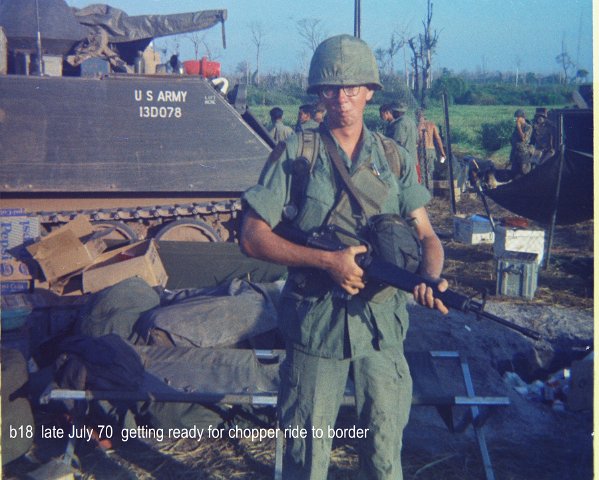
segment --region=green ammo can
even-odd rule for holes
[[[497,275],[496,294],[499,295],[525,298],[531,300],[534,296],[537,286],[538,276],[537,253],[506,251],[497,259]]]

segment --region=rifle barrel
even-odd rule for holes
[[[488,312],[484,311],[476,312],[476,314],[510,328],[514,330],[519,332],[524,335],[535,340],[540,340],[542,337],[540,333],[531,329],[513,323],[500,317]]]
[[[437,291],[437,283],[410,272],[378,258],[372,257],[369,264],[365,268],[368,275],[376,280],[404,291],[408,292],[412,292],[415,286],[421,283],[425,283],[433,289],[434,297],[441,299],[447,307],[467,313],[473,313],[480,317],[483,317],[496,322],[537,341],[542,338],[540,333],[519,325],[488,312],[484,311],[482,303],[474,301],[469,297],[449,289],[443,292]]]

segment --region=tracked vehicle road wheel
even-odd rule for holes
[[[139,240],[138,234],[128,225],[121,221],[110,221],[101,221],[93,222],[94,229],[101,232],[105,231],[112,230],[102,237],[106,242],[108,246],[112,248],[132,244]]]
[[[158,241],[184,241],[207,242],[222,242],[222,239],[218,232],[210,225],[200,220],[176,220],[167,224],[156,234],[155,239]]]

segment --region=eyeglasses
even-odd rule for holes
[[[361,87],[360,85],[356,86],[343,86],[345,87],[331,86],[323,87],[320,89],[320,93],[323,97],[327,99],[331,99],[339,95],[340,90],[343,90],[346,96],[351,97],[358,95]]]

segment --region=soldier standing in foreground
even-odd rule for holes
[[[286,240],[272,230],[280,223],[289,222],[301,232],[311,232],[326,224],[338,225],[344,218],[346,229],[362,234],[364,219],[352,214],[351,202],[341,200],[349,198],[330,155],[339,156],[357,190],[375,200],[378,213],[396,214],[410,219],[422,244],[423,256],[418,273],[438,281],[439,292],[447,289],[447,281],[440,278],[443,262],[443,248],[431,225],[424,205],[431,199],[429,193],[417,183],[414,163],[403,158],[401,175],[392,172],[380,138],[368,130],[363,121],[364,107],[381,85],[374,55],[366,43],[348,34],[325,39],[316,49],[310,65],[308,93],[317,94],[327,109],[326,120],[314,135],[319,139],[307,184],[296,214],[286,219],[284,212],[292,199],[292,165],[305,141],[305,134],[291,137],[273,151],[261,175],[259,184],[244,193],[245,213],[240,245],[249,256],[289,266],[289,275],[281,297],[279,326],[286,339],[287,354],[281,369],[281,384],[279,394],[279,415],[281,428],[298,427],[306,429],[307,438],[287,438],[283,469],[283,479],[326,480],[332,442],[327,429],[334,427],[350,370],[355,384],[357,424],[365,433],[360,450],[360,478],[396,480],[403,478],[400,457],[403,430],[408,420],[411,402],[412,382],[403,351],[403,342],[408,326],[405,293],[392,289],[368,296],[363,271],[356,262],[356,256],[367,251],[363,244],[332,252],[301,246]],[[413,296],[420,305],[448,312],[442,301],[433,298],[433,289],[421,284],[414,288]],[[322,428],[322,437],[312,434]]]

